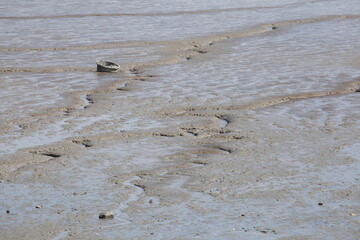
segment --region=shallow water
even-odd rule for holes
[[[179,1],[94,1],[39,1],[15,1],[0,3],[0,95],[0,186],[0,239],[83,239],[116,238],[134,239],[354,239],[358,236],[359,208],[358,172],[359,168],[359,94],[354,91],[360,87],[360,30],[360,5],[357,0],[309,1],[305,0]],[[97,73],[95,63],[102,58],[121,64],[118,73]],[[114,211],[115,219],[100,221],[97,214],[106,210]]]

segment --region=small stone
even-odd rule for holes
[[[85,195],[88,193],[86,192],[74,192],[73,195]]]
[[[10,214],[10,210],[6,210],[6,213],[9,214]]]
[[[356,214],[355,213],[351,213],[350,216],[356,216]]]
[[[35,208],[39,209],[44,207],[41,205],[37,205]]]
[[[114,218],[114,213],[111,211],[104,211],[106,212],[101,212],[99,215],[99,219],[110,219]]]
[[[318,205],[321,206],[323,205],[323,202],[319,202]]]
[[[152,204],[153,202],[152,198],[151,200],[150,198],[149,203]]]
[[[359,88],[354,92],[360,92],[360,88]]]

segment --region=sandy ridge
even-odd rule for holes
[[[288,27],[295,25],[313,23],[327,21],[336,21],[360,18],[360,15],[333,15],[316,18],[300,19],[271,23],[260,24],[250,28],[233,32],[219,34],[211,36],[200,37],[188,40],[174,41],[144,42],[137,42],[131,43],[127,42],[123,43],[121,42],[117,43],[101,44],[82,46],[56,47],[46,48],[6,48],[0,49],[0,52],[4,52],[8,51],[12,52],[33,51],[57,51],[78,50],[101,49],[135,46],[160,45],[173,49],[173,53],[162,59],[138,64],[126,64],[122,66],[121,71],[129,71],[129,68],[140,68],[167,65],[182,62],[188,60],[197,55],[206,53],[208,52],[207,48],[217,42],[229,39],[243,38],[255,36],[271,32],[279,28]],[[95,71],[95,67],[64,67],[42,68],[7,68],[1,67],[0,72],[4,73],[9,72],[23,72],[46,73],[64,72],[85,71]]]

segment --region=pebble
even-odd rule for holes
[[[360,92],[360,88],[359,88],[354,92]]]
[[[37,205],[35,208],[39,209],[44,207],[40,205]]]
[[[321,206],[323,205],[323,202],[319,202],[318,205]]]
[[[10,214],[10,210],[6,210],[6,213],[9,214]]]
[[[88,193],[86,192],[74,192],[73,195],[85,195]]]
[[[99,215],[99,219],[110,219],[114,218],[114,213],[111,211],[104,211],[106,212],[101,212]]]

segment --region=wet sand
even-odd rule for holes
[[[166,39],[153,40],[151,34],[139,35],[137,39],[104,42],[93,33],[83,32],[94,38],[94,42],[84,43],[80,33],[67,46],[60,37],[63,28],[38,44],[32,37],[28,42],[7,40],[0,48],[3,63],[0,69],[1,89],[0,100],[4,103],[1,107],[0,176],[0,239],[258,239],[356,239],[360,235],[359,182],[360,158],[359,121],[360,117],[359,98],[360,76],[358,30],[360,15],[352,13],[350,8],[337,10],[345,13],[332,12],[337,1],[312,1],[325,12],[314,16],[297,17],[312,8],[309,1],[279,1],[279,4],[227,8],[214,5],[214,9],[174,9],[170,11],[134,12],[105,14],[92,12],[42,15],[0,15],[0,21],[82,21],[89,24],[98,19],[109,19],[116,22],[123,19],[148,17],[152,19],[195,17],[200,22],[209,16],[222,19],[228,28],[206,32],[197,28],[197,24],[181,37],[166,35]],[[97,73],[94,58],[110,58],[121,65],[118,73]],[[229,15],[235,18],[254,13],[279,20],[271,21],[267,19],[247,22],[240,27],[226,20]],[[114,219],[99,219],[99,213],[110,210],[114,213]],[[292,13],[283,18],[283,10]]]

